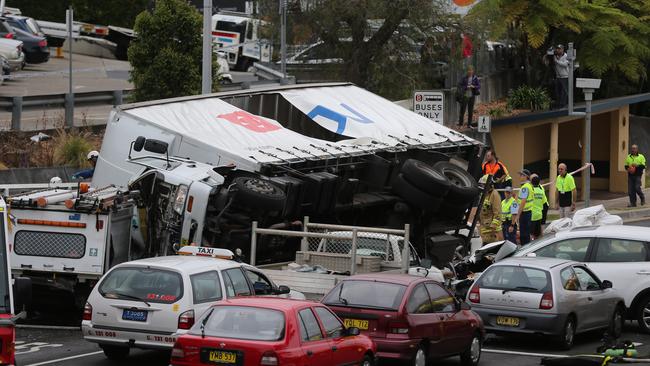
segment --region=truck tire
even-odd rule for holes
[[[413,159],[407,159],[400,170],[405,179],[414,186],[425,192],[438,197],[444,197],[450,189],[451,184],[447,177],[427,164],[421,161]]]
[[[270,211],[279,211],[284,209],[286,198],[285,192],[278,186],[270,181],[254,177],[239,177],[232,180],[237,190],[235,197],[235,201],[242,205],[246,206],[250,208],[259,209]]]
[[[392,185],[393,191],[405,200],[408,204],[422,209],[428,212],[437,212],[442,202],[442,198],[430,194],[421,190],[410,183],[405,178],[402,174],[398,174],[393,181]]]
[[[446,197],[446,200],[456,203],[468,203],[475,200],[477,198],[480,191],[477,182],[469,173],[453,163],[445,162],[438,162],[432,167],[437,170],[448,179],[451,185],[448,193]]]

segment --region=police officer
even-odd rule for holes
[[[533,187],[530,182],[530,177],[531,173],[528,169],[524,169],[519,172],[520,178],[522,182],[518,197],[520,200],[518,215],[519,220],[520,240],[520,244],[524,245],[530,242],[531,239],[532,211],[535,199],[534,198]]]
[[[540,185],[540,177],[536,174],[531,174],[531,183],[533,187],[534,200],[531,221],[532,219],[531,233],[534,240],[542,236],[542,224],[544,213],[544,206],[548,207],[548,201],[545,192],[544,188]]]
[[[494,190],[491,185],[489,190],[486,194],[481,210],[479,218],[480,226],[480,234],[484,245],[501,239],[501,232],[499,229],[501,225],[500,197],[496,190]],[[484,186],[487,183],[488,175],[484,175],[478,182],[480,186]]]
[[[501,201],[502,225],[502,230],[503,238],[512,242],[513,243],[517,243],[516,237],[517,229],[517,215],[519,207],[519,202],[513,195],[511,186],[506,186],[504,189],[505,198]]]

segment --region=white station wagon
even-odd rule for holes
[[[87,341],[98,343],[108,359],[121,359],[127,357],[131,348],[158,349],[171,349],[178,335],[187,332],[202,313],[215,303],[232,297],[258,295],[284,295],[292,298],[305,299],[304,295],[285,286],[277,286],[256,267],[230,260],[234,255],[230,250],[190,246],[180,249],[179,255],[150,258],[123,263],[114,267],[102,277],[89,296],[83,315],[82,328],[84,337]]]

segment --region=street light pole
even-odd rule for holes
[[[202,94],[208,94],[212,92],[212,14],[212,0],[204,0],[203,9],[203,23],[202,68]]]
[[[286,78],[286,64],[287,54],[286,46],[287,10],[287,0],[280,0],[280,7],[281,29],[281,71],[283,75],[283,78]]]
[[[593,97],[594,89],[583,89],[585,97],[585,158],[586,162],[591,163],[591,129],[592,101]],[[585,193],[584,197],[585,201],[585,207],[590,207],[590,190],[591,170],[589,167],[585,172],[586,176],[585,185]]]
[[[573,42],[569,42],[568,45],[567,59],[569,60],[569,64],[568,87],[568,114],[573,116],[574,108],[574,63],[576,59],[576,52]]]
[[[74,101],[72,72],[73,72],[72,56],[73,34],[73,18],[74,20],[73,9],[71,5],[70,5],[66,13],[66,20],[67,24],[68,38],[69,76],[69,91],[67,95],[67,101],[65,110],[66,120],[66,125],[71,128],[74,124]]]

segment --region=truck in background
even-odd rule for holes
[[[272,55],[272,46],[269,40],[261,38],[261,29],[264,24],[262,20],[257,19],[248,14],[235,12],[228,12],[222,11],[213,15],[212,19],[213,35],[213,42],[216,46],[215,51],[225,53],[227,61],[231,69],[237,71],[252,71],[254,62],[270,62]]]

